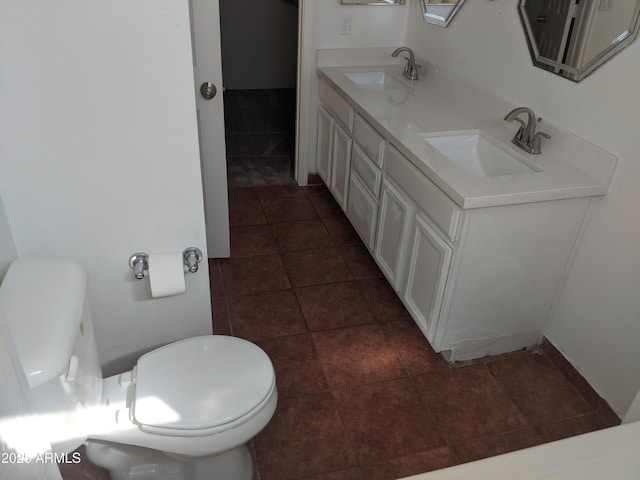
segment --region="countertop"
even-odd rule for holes
[[[551,134],[551,139],[543,139],[541,155],[529,155],[510,142],[520,124],[503,121],[504,116],[517,106],[488,92],[465,80],[430,67],[421,79],[411,82],[401,76],[402,65],[396,63],[376,66],[324,66],[317,69],[318,75],[335,89],[370,123],[397,148],[423,173],[452,199],[459,206],[464,209],[602,195],[606,194],[617,160],[615,156],[543,119],[536,130]],[[472,175],[450,162],[431,159],[428,146],[420,135],[431,133],[479,130],[484,132],[517,155],[522,156],[538,170],[530,173],[492,177],[480,177]],[[382,71],[397,81],[396,88],[389,90],[362,88],[348,78],[344,73]]]

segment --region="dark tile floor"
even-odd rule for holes
[[[615,425],[620,420],[561,355],[548,343],[534,351],[521,351],[449,367],[433,352],[325,187],[282,187],[230,188],[231,258],[210,261],[215,334],[231,334],[256,342],[270,355],[276,370],[280,400],[274,419],[252,442],[262,480],[307,479],[391,479],[487,457]]]
[[[534,351],[523,351],[450,366],[434,353],[384,278],[325,186],[305,187],[278,186],[230,189],[231,259],[209,260],[214,333],[243,337],[260,345],[271,357],[277,374],[279,404],[272,421],[251,443],[261,480],[364,480],[391,479],[471,461],[615,425],[620,420],[587,383],[549,343]],[[65,465],[62,473],[67,480],[102,480],[104,473],[83,461],[79,466]]]
[[[224,90],[225,114],[225,130],[227,157],[227,169],[229,186],[246,186],[294,184],[293,173],[295,138],[295,110],[296,94],[295,89],[267,89],[263,90]]]

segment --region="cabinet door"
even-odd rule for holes
[[[442,304],[445,287],[452,256],[452,249],[422,215],[416,214],[413,224],[412,235],[408,265],[407,283],[404,295],[405,304],[415,320],[429,341],[433,344],[435,337],[437,322]],[[437,349],[439,345],[433,345]]]
[[[346,213],[351,222],[369,250],[372,251],[374,244],[377,215],[377,203],[363,183],[354,172],[351,172],[350,184],[348,200],[348,205]]]
[[[402,270],[409,237],[410,220],[414,210],[412,205],[405,195],[387,180],[384,180],[382,187],[380,210],[378,222],[377,240],[375,250],[375,259],[392,286],[398,293],[402,290]]]
[[[335,121],[327,111],[321,105],[319,108],[317,134],[317,145],[316,164],[317,172],[328,187],[330,183],[331,160],[332,150],[332,144]]]
[[[336,199],[344,211],[347,207],[349,180],[352,141],[349,134],[341,127],[335,123],[334,127],[333,144],[333,152],[331,160],[330,183],[330,189]]]

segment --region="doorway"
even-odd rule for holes
[[[254,0],[220,0],[220,16],[225,116],[225,131],[228,187],[296,184],[294,177],[295,151],[298,22],[298,0],[269,0],[258,2]]]

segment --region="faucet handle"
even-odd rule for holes
[[[541,152],[541,137],[543,137],[550,140],[551,136],[550,135],[544,132],[536,132],[532,140],[530,145],[532,154],[540,154]]]
[[[548,134],[540,131],[535,133],[534,138],[545,137],[543,138],[550,139],[551,137],[552,136]]]
[[[403,57],[407,62],[404,68],[403,72],[403,76],[408,79],[412,81],[419,79],[418,70],[423,67],[417,64],[408,57]]]

